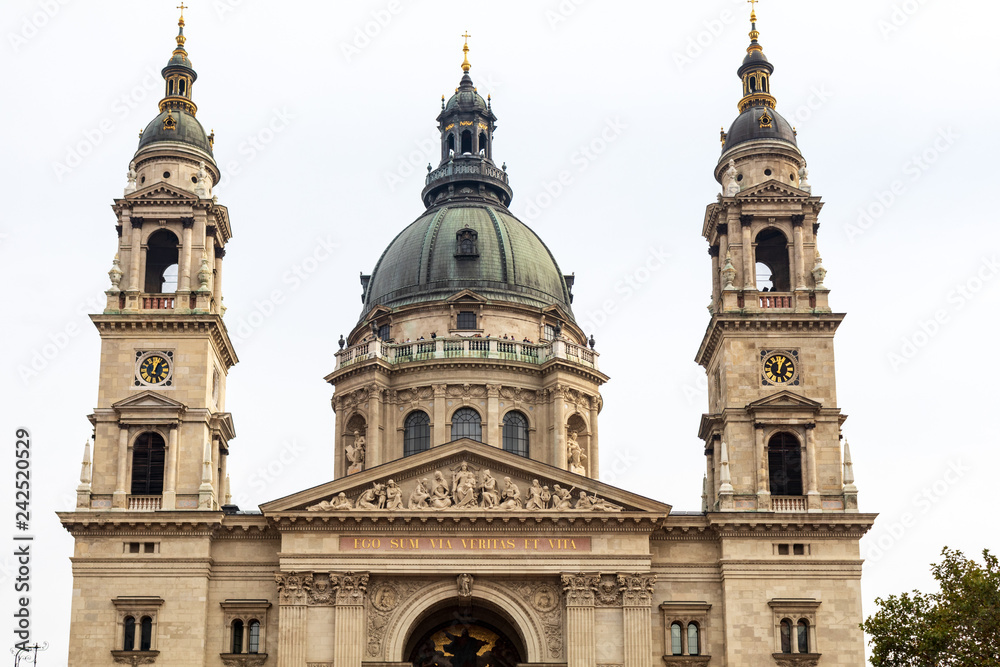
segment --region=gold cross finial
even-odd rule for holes
[[[748,3],[751,4],[752,9],[751,14],[751,19],[752,21],[756,21],[755,7],[756,3],[760,1],[761,0],[747,0]]]
[[[471,65],[468,60],[468,55],[469,49],[468,44],[468,40],[471,36],[466,29],[465,34],[461,35],[465,38],[465,43],[463,47],[464,59],[462,66],[463,71],[467,73],[471,69]]]
[[[191,8],[189,6],[185,6],[182,1],[182,3],[177,8],[181,10],[181,18],[183,18],[183,13],[184,9],[189,8]]]

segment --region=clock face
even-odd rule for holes
[[[770,382],[774,384],[783,384],[787,383],[793,379],[796,373],[796,369],[795,362],[791,356],[784,353],[774,353],[766,358],[763,365],[763,373],[765,378]]]
[[[164,356],[157,354],[152,354],[147,356],[141,361],[138,371],[139,377],[145,382],[149,384],[158,384],[166,380],[170,371],[170,366],[168,361]]]

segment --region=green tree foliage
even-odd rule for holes
[[[862,629],[870,635],[871,661],[875,667],[1000,667],[1000,569],[997,557],[984,549],[984,566],[966,557],[960,552],[946,548],[942,552],[943,562],[932,566],[932,572],[940,587],[939,592],[928,594],[914,591],[875,600],[879,610],[862,624]]]

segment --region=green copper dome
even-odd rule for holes
[[[468,289],[492,301],[514,303],[541,308],[557,305],[572,317],[570,292],[562,273],[550,251],[536,234],[502,207],[463,202],[431,209],[402,231],[385,250],[366,285],[362,318],[377,305],[391,308],[446,299],[457,292]]]
[[[202,125],[194,116],[183,110],[175,109],[163,111],[151,121],[143,131],[138,145],[137,152],[150,144],[162,142],[169,142],[189,144],[201,150],[214,157],[212,150],[212,146]],[[167,129],[166,121],[169,115],[175,122],[173,129]]]

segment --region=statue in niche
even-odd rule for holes
[[[353,434],[353,442],[345,448],[346,454],[350,463],[348,470],[348,475],[362,471],[364,467],[366,455],[366,441],[364,435],[360,434],[356,429]]]
[[[385,508],[386,499],[385,484],[374,483],[372,487],[363,492],[357,501],[357,509],[377,510]]]
[[[430,494],[429,504],[432,509],[444,509],[452,506],[452,499],[446,482],[443,475],[440,471],[436,471],[434,475],[434,480]]]
[[[408,505],[408,509],[412,510],[429,509],[428,502],[430,495],[427,490],[427,478],[418,481],[414,489],[409,496]]]
[[[504,488],[502,493],[503,499],[498,508],[502,510],[520,510],[522,507],[521,493],[517,485],[512,481],[510,477],[504,477]]]
[[[385,495],[386,509],[391,511],[403,509],[402,489],[391,479],[386,482]]]
[[[525,510],[541,510],[546,508],[548,501],[543,499],[543,493],[547,494],[547,487],[543,488],[540,484],[538,479],[534,479],[527,491],[527,499],[524,506]]]
[[[559,484],[555,484],[552,496],[552,509],[559,511],[563,511],[572,509],[572,489],[568,489],[562,488]]]
[[[569,468],[570,472],[581,475],[586,475],[585,461],[587,461],[587,457],[578,441],[578,435],[576,431],[570,431],[568,435],[568,444],[567,444]]]
[[[472,593],[473,576],[467,573],[462,573],[457,578],[458,591],[459,597],[471,597]]]
[[[497,482],[488,469],[483,471],[482,492],[482,507],[485,509],[493,509],[499,506],[500,502],[500,495],[497,489]]]

